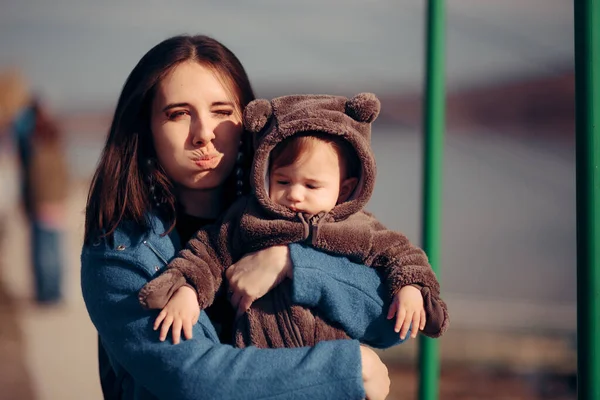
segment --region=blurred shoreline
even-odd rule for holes
[[[567,145],[574,145],[574,122],[575,118],[574,97],[574,71],[570,69],[558,74],[517,79],[501,82],[491,82],[487,84],[447,92],[446,129],[449,133],[482,132],[501,132],[509,136],[545,141],[555,140]],[[396,91],[376,92],[382,103],[382,110],[375,126],[398,126],[420,129],[422,114],[422,93]],[[107,133],[112,116],[112,106],[105,105],[86,109],[76,109],[56,114],[68,135],[104,140],[104,136],[98,137],[99,132]],[[305,92],[279,88],[273,88],[261,91],[259,97],[270,98],[288,94]],[[342,95],[351,96],[355,93],[336,93]]]

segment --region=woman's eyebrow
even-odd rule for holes
[[[168,104],[168,105],[164,107],[162,111],[165,112],[171,109],[181,107],[187,107],[190,105],[187,103],[171,103],[173,104]]]
[[[234,103],[230,101],[216,101],[218,102],[214,102],[210,105],[215,106],[228,106],[235,107]]]

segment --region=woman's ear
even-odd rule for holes
[[[350,196],[353,192],[357,186],[358,180],[357,178],[348,178],[344,180],[343,180],[340,186],[340,190],[337,203],[338,204],[342,203],[348,200]]]

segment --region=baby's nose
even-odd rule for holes
[[[289,189],[287,194],[287,198],[291,201],[300,201],[302,198],[302,189],[300,188],[296,185],[292,185]]]

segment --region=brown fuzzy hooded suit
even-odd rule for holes
[[[233,204],[218,223],[198,232],[161,275],[149,283],[140,291],[139,300],[145,308],[162,309],[176,290],[183,285],[190,284],[196,289],[201,310],[211,305],[222,283],[224,270],[248,253],[272,246],[303,242],[323,251],[348,257],[352,261],[380,269],[383,273],[391,297],[405,285],[414,285],[422,290],[427,320],[423,334],[437,338],[447,329],[448,319],[446,305],[440,298],[439,284],[424,252],[411,244],[404,235],[388,230],[370,214],[362,210],[372,194],[375,180],[376,166],[370,145],[371,125],[378,115],[380,108],[379,100],[371,93],[362,93],[350,99],[340,96],[318,95],[297,95],[280,97],[270,101],[262,99],[253,101],[246,107],[243,118],[245,129],[254,135],[255,153],[251,176],[254,195],[241,198]],[[316,132],[341,136],[353,146],[363,167],[357,187],[348,201],[338,204],[330,211],[311,216],[296,213],[270,200],[268,190],[269,155],[276,145],[290,136],[305,132]],[[235,343],[238,347],[255,346],[268,348],[310,346],[322,340],[349,338],[344,332],[319,316],[318,311],[291,304],[291,285],[288,279],[254,303],[249,311],[235,322]]]

